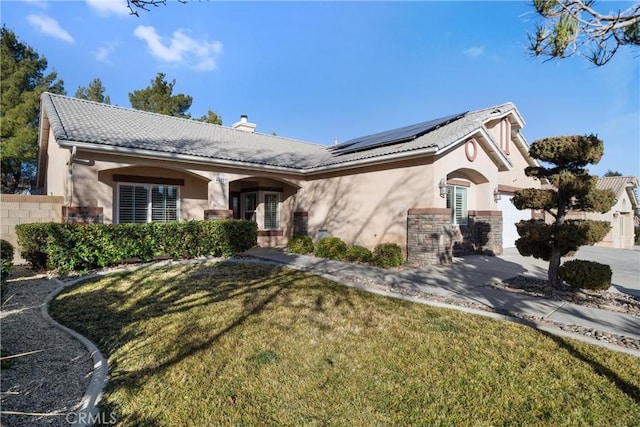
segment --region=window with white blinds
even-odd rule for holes
[[[452,215],[451,219],[453,224],[464,225],[468,224],[467,195],[467,188],[456,186],[450,186],[447,191],[446,208],[451,209]]]
[[[178,187],[162,185],[140,184],[121,184],[118,188],[118,222],[123,223],[160,222],[166,222],[179,220],[179,202]]]
[[[279,206],[280,198],[280,194],[275,192],[266,192],[264,195],[264,230],[275,230],[280,229]]]
[[[252,192],[250,193],[244,193],[242,202],[243,214],[243,219],[252,221],[256,221],[257,196],[258,193]]]

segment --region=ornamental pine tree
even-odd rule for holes
[[[581,246],[594,244],[602,240],[611,228],[610,223],[606,221],[567,219],[568,214],[574,211],[607,213],[616,202],[615,195],[611,190],[596,190],[597,177],[590,175],[585,167],[589,164],[597,164],[603,156],[604,150],[603,142],[594,135],[582,136],[575,135],[546,138],[533,142],[529,151],[530,156],[548,166],[527,167],[524,174],[549,184],[549,188],[537,189],[530,188],[517,191],[512,200],[517,209],[543,210],[550,215],[553,221],[537,220],[521,221],[515,225],[520,238],[516,242],[516,246],[521,255],[535,257],[549,262],[548,279],[551,286],[558,286],[561,282],[559,274],[561,257],[572,255]]]

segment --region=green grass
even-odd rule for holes
[[[115,413],[121,425],[169,426],[256,425],[313,425],[360,426],[421,425],[637,425],[640,415],[640,362],[638,358],[567,339],[555,337],[527,327],[450,310],[381,297],[292,270],[256,264],[214,263],[195,265],[149,268],[127,273],[117,273],[79,285],[58,296],[50,308],[55,319],[89,337],[109,358],[110,374],[102,410]]]

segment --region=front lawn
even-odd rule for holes
[[[265,265],[224,262],[145,268],[134,272],[116,273],[77,286],[59,295],[50,308],[54,318],[93,340],[109,359],[109,382],[103,400],[103,411],[114,414],[122,425],[178,426],[248,425],[322,425],[351,426],[426,425],[634,425],[640,418],[640,359],[576,341],[551,336],[528,327],[449,310],[374,295],[293,270]]]

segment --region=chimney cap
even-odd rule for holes
[[[247,122],[248,120],[248,116],[246,114],[242,114],[240,117],[240,121],[243,122]]]

